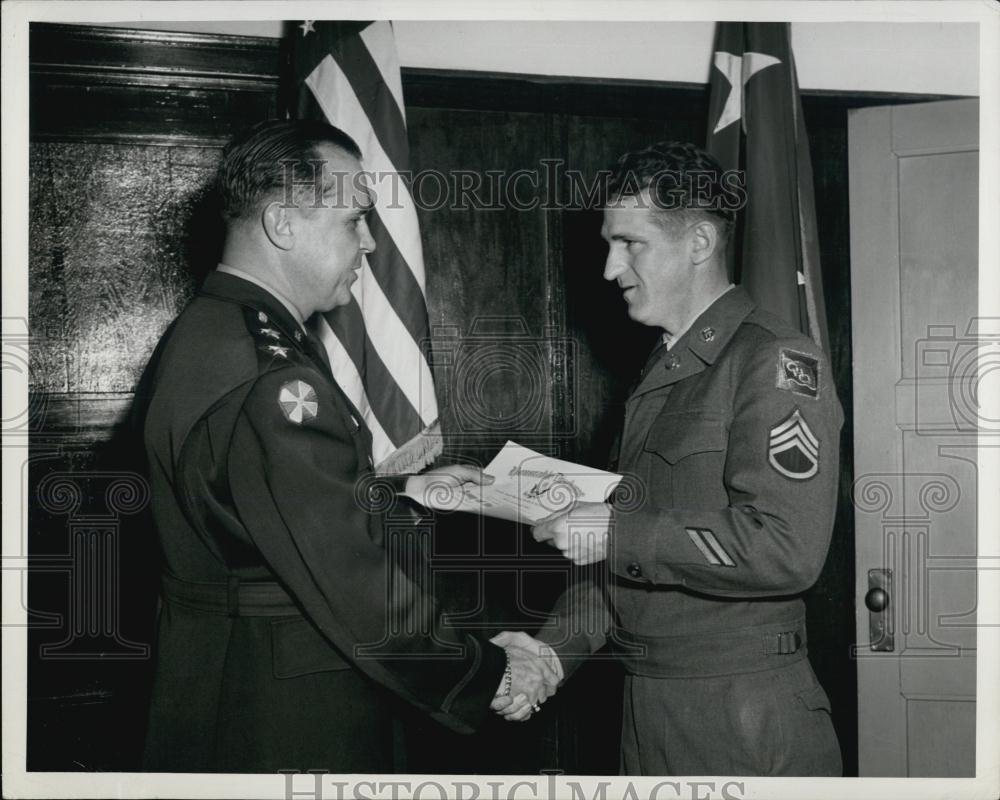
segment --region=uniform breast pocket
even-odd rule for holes
[[[663,497],[663,488],[669,487],[670,498],[666,505],[686,504],[697,505],[716,503],[724,499],[722,479],[728,435],[725,417],[718,412],[702,410],[684,410],[686,411],[661,413],[654,422],[644,446],[649,463],[650,495]]]

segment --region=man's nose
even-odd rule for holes
[[[375,251],[376,247],[376,243],[372,235],[368,226],[367,221],[361,223],[361,234],[360,249],[365,253],[371,253]]]
[[[612,249],[609,253],[604,267],[603,278],[609,281],[615,280],[626,270],[626,266],[621,258]]]

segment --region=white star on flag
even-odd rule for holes
[[[742,57],[718,50],[714,55],[714,66],[725,76],[731,87],[723,109],[713,133],[717,133],[742,117],[742,104],[744,87],[752,76],[765,68],[781,63],[780,59],[763,53],[746,52]]]
[[[299,380],[293,380],[282,385],[279,394],[278,402],[286,418],[295,423],[299,424],[316,418],[318,414],[318,401],[315,391],[309,384]]]
[[[305,20],[298,26],[302,31],[303,38],[309,33],[315,33],[314,22],[313,20]]]

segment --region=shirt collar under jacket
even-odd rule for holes
[[[254,284],[270,294],[284,306],[299,326],[305,331],[302,315],[292,302],[273,287],[267,284],[251,274],[239,268],[220,262],[217,266],[217,271],[235,276]]]
[[[696,313],[691,316],[686,324],[681,329],[674,333],[663,332],[662,338],[667,350],[671,350],[673,346],[690,328],[694,322],[720,298],[735,287],[735,284],[731,283],[720,292],[712,296],[710,300],[703,305]]]

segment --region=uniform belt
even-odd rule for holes
[[[301,612],[287,592],[276,582],[245,582],[234,576],[230,577],[226,583],[213,583],[184,581],[164,573],[161,577],[162,594],[165,600],[207,613],[233,617],[261,617],[297,615]]]
[[[664,678],[681,677],[703,677],[754,672],[786,666],[806,657],[806,632],[804,618],[792,622],[768,624],[735,631],[677,636],[642,636],[616,627],[610,638],[611,648],[628,672],[635,675]]]

